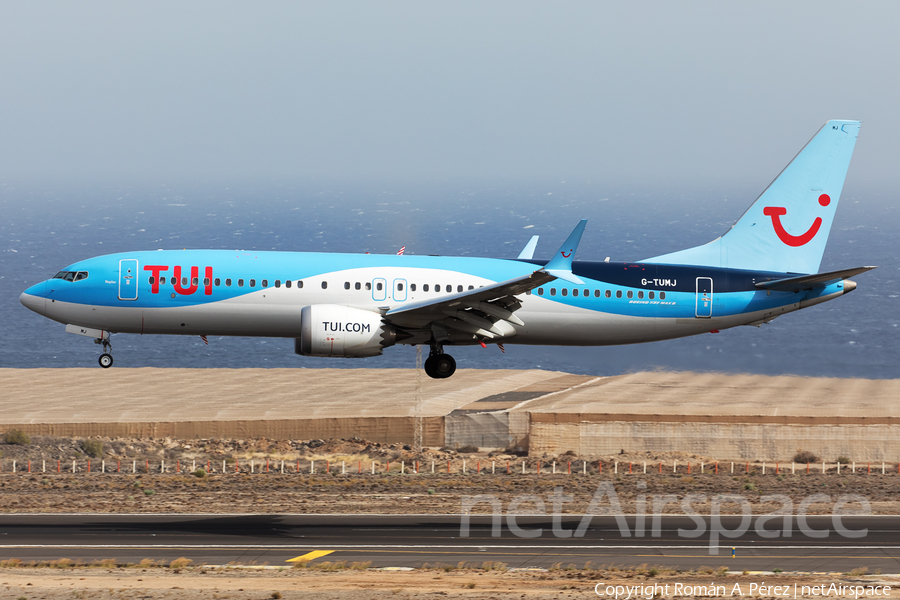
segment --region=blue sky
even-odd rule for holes
[[[698,181],[747,183],[760,191],[829,117],[864,120],[849,182],[891,183],[895,178],[899,125],[897,115],[900,4],[812,2],[690,3],[526,2],[265,2],[4,2],[0,2],[0,179],[46,181],[160,179],[189,181],[317,179],[419,181],[484,179],[601,181],[614,185],[680,186]]]

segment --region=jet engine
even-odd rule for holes
[[[367,357],[381,355],[383,348],[394,345],[397,338],[397,331],[384,321],[379,313],[345,306],[328,304],[307,306],[301,309],[301,336],[295,339],[295,353],[310,356],[337,357]]]

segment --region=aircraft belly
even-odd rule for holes
[[[779,315],[801,309],[799,302],[775,308],[721,317],[705,318],[656,317],[644,317],[615,314],[570,307],[558,312],[518,311],[526,326],[518,328],[518,335],[507,342],[513,344],[591,346],[629,344],[663,340],[683,337],[721,330],[762,320],[769,320]]]
[[[263,303],[240,301],[223,301],[208,304],[174,308],[150,308],[144,310],[144,333],[238,336],[283,337],[300,337],[300,318],[302,306],[297,304]]]
[[[99,306],[58,301],[53,302],[47,301],[46,306],[46,316],[61,323],[70,324],[116,332],[140,333],[142,309],[133,305],[118,307]]]

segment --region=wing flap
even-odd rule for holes
[[[457,307],[464,308],[474,303],[489,302],[506,297],[524,293],[551,281],[557,278],[541,270],[537,270],[528,275],[487,286],[465,291],[431,300],[409,303],[389,310],[384,314],[388,318],[403,314],[415,312],[426,312],[442,316],[443,310]]]
[[[446,333],[434,332],[434,326],[438,326],[442,331],[449,328],[483,338],[492,339],[513,336],[517,331],[514,326],[525,326],[524,322],[513,314],[522,305],[517,296],[559,278],[578,284],[584,283],[571,272],[573,256],[578,246],[585,228],[586,220],[582,220],[571,233],[558,252],[544,267],[524,276],[434,299],[406,304],[385,310],[384,318],[400,327],[423,329],[430,326],[435,340]],[[521,256],[531,254],[537,241],[536,235],[524,249]]]

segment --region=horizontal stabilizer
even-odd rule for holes
[[[874,266],[864,266],[855,268],[825,273],[800,276],[782,279],[777,279],[763,282],[759,282],[754,285],[758,288],[779,291],[796,291],[820,287],[878,268]]]

